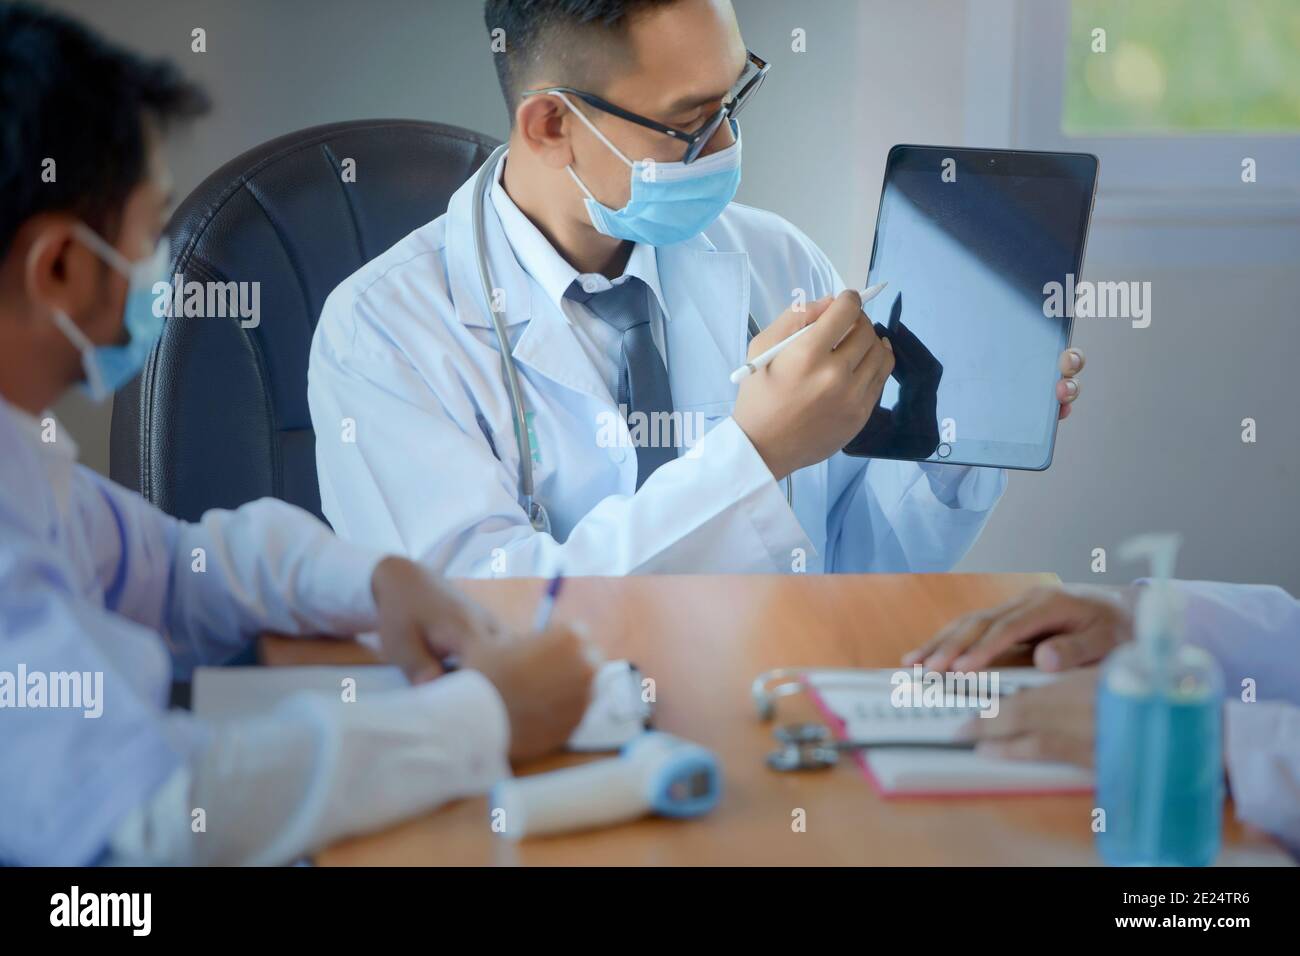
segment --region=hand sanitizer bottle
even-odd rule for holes
[[[1126,866],[1201,866],[1210,864],[1218,854],[1222,821],[1223,781],[1222,754],[1222,678],[1216,663],[1201,649],[1181,644],[1184,613],[1180,596],[1170,583],[1180,539],[1177,535],[1149,535],[1133,538],[1121,547],[1121,558],[1150,560],[1153,581],[1143,588],[1136,612],[1136,639],[1114,652],[1103,665],[1098,696],[1096,770],[1098,807],[1104,811],[1103,827],[1097,831],[1097,847],[1106,864]]]

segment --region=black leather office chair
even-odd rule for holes
[[[172,318],[140,377],[117,396],[112,414],[110,475],[171,514],[192,521],[212,507],[233,507],[261,497],[275,496],[320,515],[312,429],[306,393],[310,341],[325,298],[340,281],[414,229],[444,212],[450,197],[497,145],[492,139],[464,129],[422,121],[376,120],[322,125],[280,137],[242,154],[213,173],[182,202],[167,228],[173,245],[173,273],[198,282],[260,282],[260,325],[245,329],[238,318]],[[355,159],[355,182],[343,182],[342,169],[346,159]]]

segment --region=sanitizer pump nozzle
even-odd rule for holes
[[[1127,540],[1120,546],[1119,556],[1126,561],[1148,560],[1150,569],[1150,583],[1144,587],[1138,600],[1135,618],[1135,636],[1139,650],[1146,655],[1153,667],[1165,667],[1181,639],[1183,632],[1183,607],[1178,593],[1171,582],[1181,539],[1178,534],[1143,534]]]
[[[1111,865],[1209,865],[1217,854],[1220,840],[1223,791],[1221,753],[1221,679],[1216,663],[1200,649],[1181,643],[1184,629],[1184,606],[1172,577],[1180,538],[1171,534],[1147,534],[1123,543],[1119,554],[1127,560],[1148,559],[1153,579],[1143,587],[1135,617],[1135,641],[1112,654],[1103,667],[1098,697],[1097,794],[1102,816],[1097,842],[1103,859]]]

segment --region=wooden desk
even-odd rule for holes
[[[902,655],[955,615],[1003,600],[1036,583],[1055,583],[1054,575],[767,576],[682,576],[572,579],[567,583],[556,614],[588,622],[593,636],[610,657],[631,659],[657,684],[657,726],[715,750],[724,765],[724,793],[720,806],[708,817],[684,822],[650,819],[616,828],[514,844],[489,833],[486,799],[466,800],[375,835],[342,842],[318,855],[323,865],[528,864],[532,865],[1089,864],[1098,862],[1089,828],[1090,797],[1032,797],[887,801],[875,795],[851,760],[823,773],[779,774],[765,768],[764,755],[772,748],[771,725],[758,722],[750,700],[750,683],[759,672],[779,666],[894,666]],[[526,627],[542,588],[538,580],[464,582],[466,590],[514,625]],[[374,660],[369,651],[354,643],[267,640],[262,651],[269,664],[344,663]],[[1227,824],[1225,860],[1279,859],[1275,850],[1231,821]],[[802,696],[781,701],[777,720],[811,714]],[[582,758],[557,756],[519,769],[522,773],[553,769]],[[792,812],[805,810],[807,832],[791,832]]]

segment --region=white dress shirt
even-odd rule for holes
[[[622,275],[612,281],[600,273],[580,273],[561,256],[507,194],[501,180],[505,168],[503,163],[490,193],[491,199],[520,264],[537,282],[569,323],[593,367],[608,386],[611,399],[617,394],[617,385],[622,362],[622,334],[593,313],[587,306],[565,297],[565,293],[575,280],[588,293],[597,294],[634,278],[641,279],[653,294],[654,306],[651,316],[651,329],[654,342],[667,367],[665,323],[668,316],[659,279],[655,247],[641,243],[634,245]]]

